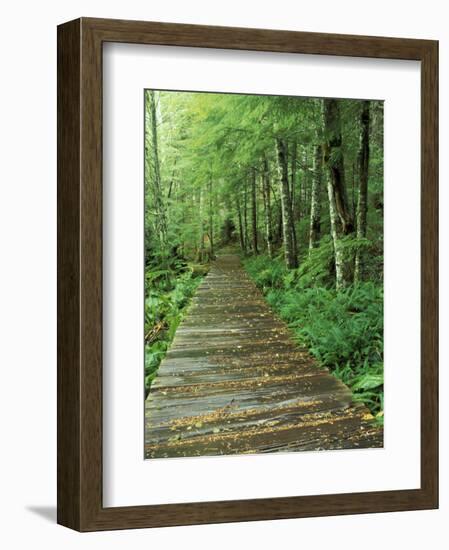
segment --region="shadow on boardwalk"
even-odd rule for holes
[[[295,344],[287,326],[274,315],[261,294],[242,267],[238,256],[230,254],[219,257],[200,286],[165,358],[162,362],[145,404],[145,454],[147,458],[311,450],[383,447],[383,430],[373,424],[373,418],[366,407],[353,401],[349,388],[318,365],[309,353]]]

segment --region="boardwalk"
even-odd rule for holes
[[[296,345],[287,326],[273,314],[259,291],[243,269],[236,255],[222,255],[213,265],[209,273],[199,287],[185,318],[178,329],[171,347],[161,365],[146,402],[145,454],[146,458],[332,449],[382,447],[383,441],[382,429],[373,426],[372,417],[366,407],[352,402],[350,390],[325,369],[319,367],[309,353]]]

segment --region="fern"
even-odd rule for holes
[[[203,277],[198,275],[196,270],[182,268],[181,271],[178,265],[177,270],[166,270],[161,278],[161,270],[152,271],[150,266],[147,270],[145,280],[146,284],[145,315],[145,335],[151,335],[151,340],[145,344],[145,390],[147,395],[160,364],[165,355],[183,315],[183,311],[199,285]]]

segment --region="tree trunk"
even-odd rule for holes
[[[203,211],[203,197],[202,190],[200,190],[199,203],[199,242],[197,260],[198,262],[203,263],[205,256],[205,234],[204,230]]]
[[[163,203],[162,192],[158,146],[157,122],[156,113],[156,104],[154,91],[149,89],[147,97],[149,102],[151,125],[152,149],[154,162],[153,163],[153,186],[154,202],[157,218],[157,228],[158,230],[161,249],[164,250],[166,246],[167,228],[165,208]]]
[[[321,191],[321,182],[322,172],[321,168],[322,158],[322,149],[320,145],[315,147],[314,164],[314,169],[312,182],[311,197],[310,224],[309,243],[309,250],[316,248],[319,244],[321,225],[321,201],[320,197]]]
[[[175,181],[175,176],[177,159],[175,159],[173,163],[173,167],[172,174],[167,194],[167,199],[170,199],[172,194],[173,188]]]
[[[291,218],[292,243],[296,254],[298,249],[297,244],[297,239],[295,223],[295,193],[296,175],[297,153],[297,144],[294,140],[292,147],[291,157],[290,162],[290,173],[289,206]]]
[[[272,217],[271,208],[270,185],[269,177],[268,164],[265,157],[263,161],[262,180],[262,185],[264,205],[265,223],[265,231],[267,247],[267,251],[270,258],[274,257],[273,256],[273,250],[272,243],[273,239],[272,230]]]
[[[344,164],[342,148],[341,126],[339,106],[337,99],[324,99],[325,146],[324,151],[325,158],[330,174],[330,182],[333,188],[334,193],[336,210],[342,227],[342,234],[347,235],[352,233],[354,229],[353,220],[349,211],[346,190],[344,172]]]
[[[242,250],[246,255],[245,239],[243,225],[241,207],[239,194],[237,191],[235,202],[236,200],[236,206],[238,218],[239,228],[239,233],[240,245]]]
[[[287,145],[285,140],[279,138],[276,140],[277,146],[279,176],[281,201],[283,224],[283,229],[284,249],[286,265],[289,269],[298,267],[297,253],[294,247],[293,238],[294,231],[291,207],[290,195],[288,177]]]
[[[283,241],[283,224],[282,207],[280,199],[278,199],[277,204],[277,223],[276,242],[280,245]]]
[[[297,239],[295,223],[294,208],[293,195],[293,191],[289,189],[288,202],[288,208],[290,213],[291,227],[292,240],[293,250],[295,251],[295,255],[297,255],[297,249],[298,251],[297,243]]]
[[[291,204],[292,212],[295,213],[295,196],[296,178],[297,152],[297,144],[295,140],[292,145],[291,160],[290,159],[291,164],[290,189]]]
[[[337,290],[339,290],[345,286],[344,267],[344,260],[342,246],[340,239],[338,227],[339,222],[336,208],[334,190],[329,175],[327,175],[327,188],[329,203],[329,209],[331,230],[331,234],[333,242],[335,262],[336,286]]]
[[[308,159],[307,148],[305,145],[303,148],[303,158],[302,162],[303,168],[303,180],[301,190],[301,201],[304,206],[303,211],[306,216],[307,210],[307,192],[309,180],[308,165]]]
[[[248,231],[248,207],[247,202],[248,204],[247,195],[247,184],[246,179],[245,177],[244,186],[244,205],[243,209],[244,225],[244,232],[245,248],[245,252],[249,252],[250,246]]]
[[[213,259],[214,257],[214,242],[213,219],[213,206],[212,185],[212,181],[210,178],[209,183],[209,230],[208,235],[209,233],[210,251],[210,258]]]
[[[342,148],[341,126],[338,102],[334,99],[323,99],[324,132],[325,139],[324,148],[324,157],[328,171],[328,191],[331,222],[331,231],[334,245],[337,290],[349,284],[353,261],[353,257],[344,246],[343,237],[354,233],[353,221],[348,206],[344,174],[344,162]]]
[[[356,219],[356,214],[355,216],[357,206],[356,203],[356,169],[357,163],[354,161],[352,164],[352,196],[351,200],[352,204],[352,209],[354,221],[354,225],[355,225],[354,229],[355,233],[357,230]]]
[[[363,103],[360,122],[361,126],[360,147],[358,162],[359,166],[359,187],[357,207],[357,238],[362,239],[366,238],[367,230],[367,203],[368,181],[369,158],[370,106],[369,101],[364,101]],[[354,279],[356,283],[363,279],[364,271],[364,266],[362,250],[359,247],[356,252]]]
[[[257,212],[256,189],[256,172],[255,168],[252,168],[251,173],[251,190],[252,212],[252,232],[253,250],[254,254],[258,255],[257,224]]]

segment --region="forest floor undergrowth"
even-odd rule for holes
[[[261,293],[243,267],[239,255],[220,252],[206,277],[201,281],[162,361],[146,402],[146,457],[202,456],[207,455],[305,450],[383,447],[383,431],[374,421],[373,415],[362,403],[353,401],[352,393],[344,383],[319,365],[309,352],[295,342],[287,325],[272,312]]]
[[[367,282],[351,285],[338,292],[334,289],[318,285],[313,285],[301,278],[301,270],[286,270],[282,258],[270,258],[263,254],[256,256],[242,257],[243,265],[253,280],[263,293],[268,304],[281,319],[286,322],[292,331],[294,339],[302,346],[306,347],[320,365],[327,367],[331,373],[351,388],[355,401],[363,402],[376,418],[378,423],[383,424],[383,296],[382,287],[371,282]]]

